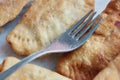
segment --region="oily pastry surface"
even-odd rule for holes
[[[93,79],[98,73],[100,71],[107,66],[110,61],[112,60],[119,54],[120,50],[119,47],[120,49],[120,33],[112,33],[110,36],[104,37],[103,36],[94,34],[83,46],[76,50],[72,52],[63,54],[59,61],[57,69],[58,72],[64,75],[73,79],[74,80],[93,80]]]
[[[113,2],[110,2],[109,4],[102,14],[102,15],[104,18],[100,26],[93,35],[83,46],[76,50],[72,52],[65,54],[60,58],[57,69],[59,73],[63,74],[64,75],[73,79],[74,80],[93,80],[93,79],[98,73],[100,71],[107,66],[110,61],[112,60],[119,54],[120,50],[120,33],[114,32],[115,24],[114,26],[115,21],[119,19],[118,16],[118,14],[114,13],[114,11],[109,15],[107,12],[112,9],[113,10],[111,6],[109,5]],[[120,4],[116,1],[120,1],[118,0],[112,0],[110,1],[115,1],[114,4]],[[104,14],[108,15],[104,17]],[[118,7],[113,7],[116,8]],[[119,10],[118,12],[120,12]],[[113,16],[114,14],[114,18]],[[112,20],[114,21],[111,21]]]
[[[70,79],[69,79],[57,73],[46,69],[32,64],[28,64],[24,66],[11,75],[11,76],[6,79],[7,80],[72,80]],[[6,58],[2,64],[1,71],[2,73],[4,71],[19,61],[17,58],[13,57],[9,57],[7,58]]]
[[[114,31],[115,27],[118,27],[119,29],[120,25],[120,0],[111,0],[107,7],[106,8],[101,15],[102,15],[103,19],[102,23],[101,24],[97,30],[96,31],[97,35],[98,34],[106,36],[111,34],[110,33]]]
[[[17,54],[22,55],[28,55],[31,53],[41,49],[42,48],[48,45],[54,40],[61,34],[67,30],[69,28],[84,15],[90,10],[90,6],[89,9],[87,4],[91,5],[92,4],[91,1],[83,0],[68,0],[70,1],[64,0],[34,0],[33,4],[32,5],[25,15],[23,17],[21,21],[11,32],[7,37],[7,40],[8,42],[12,47]]]
[[[19,14],[22,9],[29,1],[30,0],[0,0],[0,28],[2,26],[8,22],[12,20]]]
[[[93,80],[120,80],[120,55],[116,57],[115,60],[111,61],[109,65],[96,76]]]

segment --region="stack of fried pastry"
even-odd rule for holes
[[[103,20],[100,26],[95,32],[93,35],[83,46],[72,52],[63,54],[58,63],[57,68],[58,73],[59,73],[74,80],[100,80],[104,78],[110,80],[107,73],[108,72],[114,71],[113,75],[117,75],[111,78],[111,80],[115,77],[114,79],[119,80],[120,78],[119,74],[120,75],[119,71],[120,67],[116,64],[120,62],[119,58],[120,48],[120,32],[115,32],[115,27],[119,26],[117,22],[119,22],[120,16],[120,0],[111,0],[106,9],[102,12],[101,16],[103,16]],[[94,0],[68,0],[70,1],[64,0],[34,0],[34,1],[30,8],[23,17],[21,21],[10,33],[7,37],[8,42],[12,47],[15,52],[20,55],[27,55],[31,54],[31,53],[41,49],[48,45],[54,40],[61,34],[71,27],[71,26],[87,13],[94,5]],[[12,65],[12,63],[11,63],[7,65]],[[23,74],[27,76],[27,73]],[[32,79],[30,80],[34,80],[36,79]],[[17,75],[12,75],[15,76]]]
[[[22,9],[29,1],[30,0],[22,0],[24,1],[20,0],[0,0],[0,27],[1,27],[8,22],[12,20],[19,14]]]

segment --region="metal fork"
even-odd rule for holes
[[[18,63],[13,66],[4,72],[0,74],[0,80],[4,80],[5,79],[18,69],[27,63],[30,62],[35,59],[43,55],[51,53],[60,53],[72,51],[83,45],[86,41],[93,33],[96,29],[100,23],[102,19],[101,18],[99,14],[96,18],[93,19],[94,15],[95,17],[96,12],[92,12],[94,11],[92,10],[90,11],[79,21],[72,27],[64,33],[55,41],[50,45],[44,49],[43,49],[40,51],[34,53],[23,59]]]

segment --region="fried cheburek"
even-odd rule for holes
[[[15,52],[20,55],[28,55],[47,46],[48,45],[54,40],[61,34],[67,30],[68,29],[84,15],[90,10],[93,6],[92,6],[94,2],[93,0],[68,0],[70,1],[64,0],[34,0],[33,4],[23,17],[21,21],[10,33],[7,37],[7,40],[8,42],[12,47]]]
[[[83,46],[76,50],[72,52],[63,54],[59,61],[57,69],[60,74],[61,72],[61,74],[71,78],[74,80],[91,80],[96,76],[99,71],[106,67],[111,60],[112,60],[119,54],[120,50],[120,33],[112,33],[110,36],[106,37],[99,35],[94,34]]]
[[[111,61],[109,65],[96,76],[93,80],[120,80],[120,54],[112,61]]]
[[[22,9],[29,1],[30,0],[0,0],[0,27],[1,27],[8,22],[12,20],[19,14]]]
[[[70,79],[65,77],[57,73],[46,69],[32,64],[28,64],[24,66],[18,70],[9,77],[5,80],[72,80]],[[20,61],[16,58],[14,57],[7,57],[1,65],[0,69],[1,71],[2,72],[6,70],[10,67]]]
[[[72,52],[65,54],[63,54],[59,61],[57,69],[59,73],[63,74],[64,75],[73,79],[74,80],[93,80],[94,77],[103,69],[109,64],[109,62],[113,60],[120,52],[120,32],[114,32],[116,25],[115,26],[116,21],[120,19],[119,16],[120,18],[119,12],[120,14],[120,0],[111,0],[111,1],[107,7],[102,14],[102,15],[104,18],[100,26],[93,35],[83,46],[76,50]],[[111,5],[115,5],[116,6],[111,6]]]

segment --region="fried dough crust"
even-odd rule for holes
[[[99,27],[95,32],[93,35],[83,46],[76,50],[72,52],[65,54],[60,58],[57,69],[59,73],[63,74],[64,75],[73,79],[74,80],[93,80],[94,77],[103,69],[108,65],[110,61],[111,61],[119,54],[120,50],[120,32],[114,32],[115,30],[116,25],[115,24],[116,20],[119,20],[120,18],[119,19],[120,7],[119,9],[120,4],[120,0],[111,0],[111,1],[101,15],[103,16],[103,20]],[[116,6],[111,6],[111,5],[115,5]]]
[[[64,75],[73,79],[74,80],[93,80],[93,79],[97,74],[100,71],[106,67],[111,60],[112,60],[119,54],[120,50],[120,33],[112,33],[110,36],[106,37],[100,35],[96,35],[94,34],[83,46],[76,50],[72,52],[63,54],[59,61],[57,69],[59,73],[63,74]]]
[[[7,78],[6,80],[72,80],[59,74],[50,70],[37,66],[33,64],[27,64],[21,68]],[[17,63],[18,62],[20,61],[16,58],[14,57],[7,57],[1,65],[1,72],[5,71],[6,70],[12,66],[13,65]]]
[[[120,25],[118,26],[118,21],[119,23],[120,24],[120,0],[111,0],[107,7],[106,8],[102,13],[101,16],[102,14],[103,20],[101,24],[97,30],[96,29],[95,33],[98,34],[106,36],[110,35],[112,31],[113,32],[117,26],[118,27],[120,27]]]
[[[25,5],[30,1],[28,0],[0,0],[0,27],[1,27],[8,22],[11,21],[15,18],[16,18],[16,17],[20,12]]]
[[[28,55],[47,46],[48,45],[54,40],[57,38],[64,32],[68,29],[84,15],[94,6],[90,6],[92,5],[94,1],[91,2],[91,0],[90,1],[84,0],[68,0],[70,1],[62,0],[34,0],[33,4],[32,5],[25,15],[23,17],[21,21],[10,33],[7,37],[7,40],[8,42],[12,47],[15,52],[20,55]]]
[[[120,80],[120,55],[119,55],[112,61],[111,61],[109,65],[96,76],[93,80]]]

